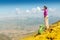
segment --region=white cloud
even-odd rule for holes
[[[19,8],[16,8],[16,13],[19,14],[21,13]]]
[[[41,12],[41,9],[38,5],[36,8],[32,8],[29,10],[30,9],[25,10],[19,9],[21,8],[16,8],[16,13],[19,14],[30,13],[30,14],[33,13],[37,13]]]
[[[42,11],[40,7],[38,5],[36,8],[32,8],[32,13],[37,13]]]
[[[56,8],[49,8],[50,13],[51,12],[55,12],[56,10]]]
[[[32,8],[32,13],[36,13],[37,9],[36,11],[36,8]]]
[[[39,11],[40,13],[41,9],[38,5],[37,10],[38,13]]]
[[[26,10],[26,13],[30,13],[30,10]]]

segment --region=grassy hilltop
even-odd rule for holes
[[[21,39],[22,40],[60,40],[60,21],[58,21],[56,22],[52,24],[51,24],[49,29],[44,31],[42,34],[35,37],[34,38],[34,34],[29,36],[27,36]],[[20,40],[20,38],[18,39]]]

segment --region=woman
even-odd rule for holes
[[[43,10],[44,12],[44,21],[46,29],[50,28],[49,27],[48,16],[48,11],[46,6],[45,5]]]
[[[35,35],[35,37],[43,33],[46,27],[47,30],[49,28],[48,17],[48,11],[46,6],[45,5],[43,10],[44,12],[44,19],[45,27],[44,25],[40,25],[39,29],[38,30],[38,34]]]

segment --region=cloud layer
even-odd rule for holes
[[[56,8],[49,8],[50,13],[51,12],[55,12],[56,10]]]
[[[19,8],[16,8],[16,12],[19,16],[24,17],[42,17],[43,16],[43,12],[41,7],[39,6],[35,7],[37,8],[26,9],[28,10],[23,10]],[[56,12],[56,8],[48,8],[48,11],[52,13],[49,14],[55,13],[53,12]]]
[[[20,9],[21,8],[16,8],[16,13],[20,14],[21,13],[38,13],[42,12],[42,7],[41,9],[38,5],[36,8],[31,8],[31,10],[28,9],[26,10],[25,11]],[[53,12],[57,11],[56,10],[56,8],[48,8],[48,11]]]
[[[21,8],[16,8],[16,13],[19,13],[17,14],[22,13],[34,13],[41,12],[41,8],[39,6],[35,8],[31,8],[31,10],[28,9],[26,10],[25,11],[20,9]]]

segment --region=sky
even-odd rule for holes
[[[49,16],[56,16],[60,17],[60,0],[0,0],[0,18],[9,17],[14,17],[19,16],[20,18],[29,17],[43,17],[43,11],[40,9],[43,9],[43,7],[45,4],[48,8],[48,12]]]

